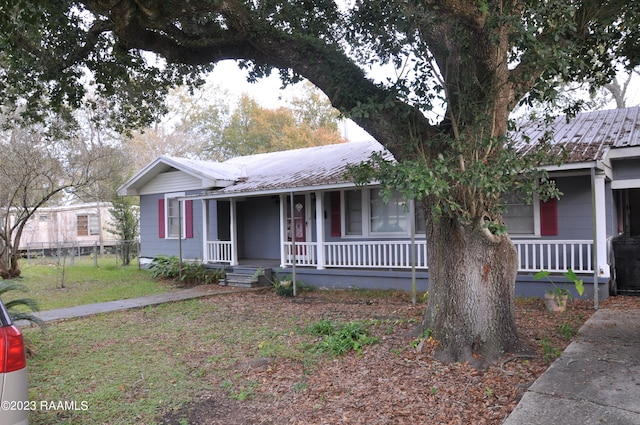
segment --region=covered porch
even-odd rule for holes
[[[414,267],[421,270],[428,270],[427,250],[426,240],[416,241],[388,241],[380,240],[345,242],[314,242],[294,243],[287,241],[281,246],[284,256],[278,267],[291,267],[294,263],[298,266],[319,269],[336,268],[400,270],[409,270]],[[571,269],[578,274],[594,275],[593,240],[556,240],[552,241],[530,240],[513,240],[519,259],[519,273],[534,273],[541,270],[547,270],[553,273],[562,273]],[[259,263],[263,265],[273,265],[277,261],[266,259],[234,259],[232,241],[207,241],[207,256],[204,263],[227,264],[231,266]]]
[[[428,271],[428,259],[427,244],[423,234],[409,238],[381,238],[353,239],[328,237],[326,197],[324,191],[302,193],[278,194],[276,203],[272,194],[267,200],[272,204],[278,203],[278,216],[262,223],[262,227],[277,227],[278,235],[265,243],[268,236],[260,236],[262,245],[278,245],[264,248],[265,255],[254,254],[251,258],[258,258],[282,268],[294,266],[320,270],[333,269],[412,270]],[[570,240],[548,239],[512,239],[518,254],[520,273],[534,273],[541,270],[547,270],[553,273],[561,273],[571,269],[579,274],[593,275],[596,270],[599,278],[608,278],[607,249],[606,235],[599,235],[596,245],[593,239]],[[247,263],[246,258],[238,253],[247,251],[240,246],[247,243],[255,245],[259,242],[251,242],[252,235],[239,238],[239,229],[243,228],[238,219],[238,197],[223,200],[228,203],[228,240],[210,240],[209,202],[203,202],[204,213],[203,234],[203,259],[204,263],[234,266]],[[276,214],[264,214],[265,218]],[[295,235],[292,240],[292,227]]]

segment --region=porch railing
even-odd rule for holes
[[[407,241],[355,241],[351,242],[324,242],[324,263],[325,267],[337,268],[341,267],[358,268],[411,268],[411,243]],[[296,242],[296,264],[306,266],[317,266],[317,244],[313,242]],[[426,241],[422,240],[415,243],[415,263],[417,268],[426,268]],[[293,258],[291,242],[285,242],[286,265],[292,265]]]
[[[325,245],[325,267],[381,268],[401,268],[406,269],[412,267],[412,245],[410,241],[356,241],[348,242],[327,242]],[[414,243],[415,254],[414,259],[416,268],[427,268],[426,241],[421,240]]]
[[[571,268],[577,273],[593,273],[593,240],[525,240],[515,239],[513,242],[517,251],[520,272],[536,272],[542,270],[553,272],[564,272]],[[330,268],[380,268],[411,269],[411,252],[412,246],[410,241],[385,241],[356,241],[324,242],[324,266]],[[318,267],[317,242],[296,242],[296,265]],[[207,262],[231,263],[232,258],[231,241],[209,241],[207,245],[208,252]],[[419,240],[414,243],[415,255],[414,259],[416,268],[423,269],[428,268],[426,240]],[[294,260],[292,242],[285,242],[286,265],[291,265]]]
[[[296,265],[309,266],[318,266],[317,257],[317,246],[316,242],[295,242],[295,248],[296,256],[295,254]],[[293,244],[290,242],[285,242],[286,265],[293,265]]]
[[[231,241],[208,241],[206,245],[207,245],[207,254],[206,261],[216,263],[232,263],[232,245]]]
[[[512,240],[517,250],[519,261],[519,271],[524,272],[536,272],[542,270],[547,270],[551,272],[565,272],[570,268],[577,273],[593,273],[593,267],[592,240],[519,240]]]

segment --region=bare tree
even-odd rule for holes
[[[99,146],[87,144],[77,138],[53,138],[53,134],[61,135],[42,125],[36,125],[27,127],[14,127],[0,133],[0,147],[3,153],[3,164],[0,170],[0,276],[5,279],[13,278],[20,275],[19,260],[19,246],[23,231],[29,220],[39,208],[55,200],[63,199],[103,178],[104,168],[100,165],[106,163],[112,152]]]
[[[639,68],[634,70],[620,74],[609,83],[604,86],[604,87],[611,95],[616,104],[617,109],[626,108],[628,99],[627,96],[629,87],[634,77],[640,76]]]

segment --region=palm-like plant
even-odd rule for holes
[[[44,323],[41,319],[32,313],[40,310],[37,303],[34,299],[28,298],[15,298],[4,302],[12,321],[27,321],[31,323],[40,326]],[[10,291],[17,291],[25,293],[27,292],[27,288],[23,285],[8,281],[0,281],[0,298]]]

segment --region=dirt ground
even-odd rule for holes
[[[594,311],[592,302],[571,300],[565,313],[550,313],[545,310],[542,300],[518,300],[516,306],[517,323],[521,337],[536,353],[534,358],[507,356],[499,363],[485,370],[476,370],[465,364],[444,364],[431,359],[432,342],[428,340],[419,346],[409,334],[414,325],[407,319],[420,320],[425,304],[413,306],[405,293],[384,299],[371,299],[330,291],[313,291],[292,299],[284,299],[270,292],[230,296],[240,307],[266,310],[284,308],[310,315],[337,321],[380,319],[386,325],[373,327],[374,335],[380,339],[379,343],[365,347],[362,355],[354,353],[305,368],[303,362],[274,360],[268,358],[250,359],[236,366],[235,374],[259,383],[250,397],[240,401],[231,398],[222,390],[206,394],[174,411],[168,412],[157,421],[162,424],[352,424],[500,424],[514,408],[528,387],[548,368],[549,364],[570,342],[565,335],[578,329]],[[600,308],[640,308],[640,297],[617,296],[600,303]]]

